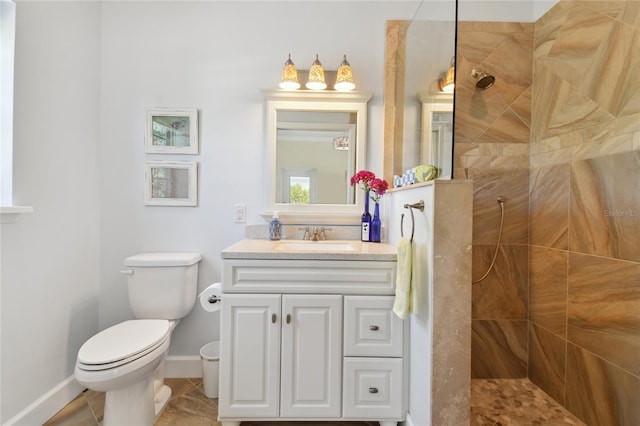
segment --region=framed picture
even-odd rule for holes
[[[146,205],[155,206],[197,206],[197,162],[171,161],[147,161],[145,164],[145,189],[144,193]]]
[[[145,139],[145,152],[150,153],[177,154],[198,154],[199,149],[198,138],[198,113],[196,109],[151,109],[147,111]]]

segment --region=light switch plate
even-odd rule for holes
[[[237,223],[245,223],[246,221],[246,205],[242,204],[238,204],[234,205],[234,222]]]

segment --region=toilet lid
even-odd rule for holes
[[[170,336],[170,326],[168,320],[129,320],[106,329],[89,339],[80,349],[78,353],[78,362],[87,366],[93,365],[95,366],[108,364],[112,367],[126,362],[133,357],[144,355],[163,343]]]

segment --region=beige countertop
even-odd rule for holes
[[[360,260],[395,261],[397,251],[396,246],[384,243],[372,243],[350,240],[331,240],[321,241],[283,240],[275,241],[260,239],[244,239],[224,249],[221,253],[222,259],[276,259],[299,260]]]

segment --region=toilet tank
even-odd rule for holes
[[[201,259],[200,253],[144,253],[128,257],[123,264],[128,268],[124,272],[128,274],[128,290],[130,307],[136,319],[166,319],[170,320],[183,318],[191,311],[196,302],[197,294],[198,263]]]

